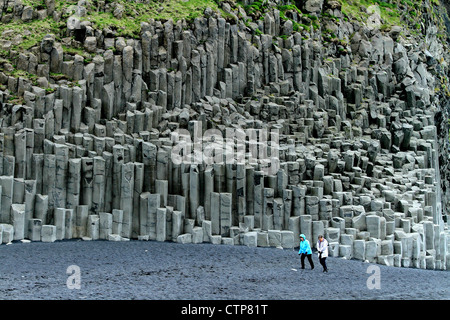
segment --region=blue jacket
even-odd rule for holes
[[[309,241],[307,240],[304,234],[301,234],[300,237],[301,237],[305,240],[304,241],[300,241],[299,255],[300,254],[304,253],[308,254],[312,254],[312,252]]]

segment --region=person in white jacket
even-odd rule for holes
[[[320,264],[322,265],[324,274],[325,273],[328,272],[327,266],[326,263],[326,259],[328,256],[328,244],[327,240],[322,236],[324,235],[319,235],[318,237],[318,241],[316,246],[318,253]]]

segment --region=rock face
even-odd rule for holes
[[[434,52],[402,38],[392,29],[391,34],[352,25],[344,20],[339,6],[328,1],[326,7],[341,19],[339,36],[350,41],[345,54],[333,46],[321,46],[321,30],[311,30],[307,38],[292,30],[292,20],[281,20],[277,9],[270,10],[258,26],[261,34],[252,31],[239,21],[228,21],[210,13],[191,22],[153,21],[143,24],[139,40],[106,36],[87,26],[79,45],[94,56],[92,60],[85,60],[77,54],[69,57],[52,35],[46,36],[34,52],[16,55],[17,65],[50,80],[50,72],[65,75],[68,80],[51,81],[51,92],[0,71],[0,81],[6,89],[0,91],[1,121],[0,138],[1,233],[4,242],[26,238],[36,241],[52,241],[70,238],[122,240],[135,239],[192,243],[204,242],[290,248],[298,245],[298,234],[304,233],[314,247],[318,235],[323,233],[330,243],[330,255],[405,267],[449,269],[447,211],[441,186],[441,158],[449,153],[441,147],[443,107],[434,89],[436,69],[431,61],[439,59],[443,46],[435,37],[430,39]],[[310,13],[321,13],[324,1],[304,1],[304,8]],[[23,95],[23,104],[10,103],[11,95]],[[121,8],[116,6],[115,14],[122,16]]]
[[[303,2],[303,6],[299,6],[305,10],[306,12],[313,13],[318,13],[322,11],[324,0],[308,0],[304,1],[297,1],[299,2]]]

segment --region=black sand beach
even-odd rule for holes
[[[142,241],[116,242],[71,240],[52,243],[33,242],[29,243],[16,243],[0,246],[0,300],[102,300],[109,299],[132,300],[136,299],[167,300],[302,300],[306,299],[321,300],[363,300],[370,299],[397,300],[412,299],[425,300],[429,299],[448,300],[450,296],[450,272],[390,267],[378,265],[380,273],[380,288],[368,289],[367,282],[372,273],[367,272],[370,264],[354,260],[344,260],[340,258],[328,258],[329,272],[325,275],[314,253],[315,270],[311,270],[307,262],[305,270],[301,270],[297,250],[204,244],[180,244],[168,242]],[[69,289],[66,283],[73,278],[72,272],[66,273],[71,265],[79,266],[80,289]]]

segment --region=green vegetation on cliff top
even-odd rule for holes
[[[319,29],[324,19],[331,19],[339,25],[339,19],[325,9],[318,15],[304,13],[294,4],[298,1],[291,1],[291,4],[269,4],[267,0],[257,0],[249,5],[245,5],[239,0],[141,0],[137,1],[121,0],[86,0],[84,5],[86,9],[84,14],[77,16],[77,6],[78,0],[65,1],[55,0],[55,11],[59,13],[55,17],[50,16],[25,22],[19,19],[13,19],[9,22],[0,24],[0,33],[4,41],[11,41],[9,46],[0,47],[0,57],[7,58],[10,54],[10,50],[17,51],[29,50],[33,47],[38,45],[46,34],[54,33],[58,42],[67,37],[66,28],[67,19],[72,15],[83,21],[89,21],[92,28],[100,30],[109,29],[117,36],[140,38],[141,24],[152,19],[163,21],[171,19],[175,22],[179,20],[193,21],[197,17],[201,17],[208,8],[226,18],[243,18],[242,9],[244,9],[247,15],[243,22],[248,26],[253,22],[264,19],[265,13],[275,8],[279,10],[280,18],[284,20],[291,20],[293,24],[293,31],[309,31],[313,28]],[[394,25],[402,25],[404,30],[414,35],[422,33],[424,17],[431,19],[441,30],[442,20],[436,12],[439,0],[431,0],[429,7],[425,6],[423,1],[413,0],[338,0],[344,21],[367,23],[369,17],[374,10],[380,14],[380,27],[381,31],[388,30]],[[45,0],[22,0],[23,4],[38,10],[46,9]],[[324,28],[321,33],[326,36],[325,40],[337,40],[335,34]],[[222,3],[229,3],[231,11],[225,12],[222,8]],[[292,18],[292,13],[297,14],[300,20],[295,22]],[[65,45],[64,50],[70,54],[69,46]],[[254,30],[256,34],[262,34],[259,29]],[[13,11],[12,6],[5,11]],[[439,36],[445,32],[439,31]]]
[[[177,21],[182,19],[191,20],[202,15],[207,7],[211,8],[214,11],[224,13],[218,6],[216,0],[148,0],[147,3],[138,3],[133,1],[119,0],[112,1],[110,0],[103,1],[104,5],[103,10],[99,9],[100,1],[96,0],[86,0],[86,15],[78,18],[82,21],[90,21],[93,28],[102,30],[105,28],[109,28],[115,31],[117,36],[132,37],[138,37],[141,29],[141,23],[151,19],[160,20],[170,20]],[[13,38],[22,34],[22,38],[17,38],[12,44],[11,49],[20,51],[23,50],[28,50],[39,43],[46,34],[53,33],[59,38],[60,30],[66,28],[66,22],[68,17],[73,16],[77,17],[76,12],[76,5],[78,1],[66,1],[56,0],[55,11],[61,12],[61,16],[57,22],[51,16],[44,19],[35,19],[25,22],[19,19],[14,19],[7,23],[0,23],[0,34],[9,30],[13,31]],[[37,10],[46,8],[45,4],[43,0],[22,0],[23,6],[30,6]],[[0,56],[5,56],[5,52],[0,51]],[[13,8],[9,8],[5,13],[9,13]],[[13,40],[12,37],[8,40]]]
[[[232,4],[231,8],[235,12],[236,16],[240,16],[236,7],[241,6],[250,16],[262,18],[265,13],[271,9],[266,0],[256,0],[250,5],[244,6],[242,1],[232,0],[225,1],[213,0],[148,0],[144,1],[110,0],[86,0],[86,14],[78,18],[83,21],[90,21],[93,28],[102,30],[108,28],[114,31],[117,36],[132,37],[139,37],[142,23],[152,19],[165,21],[171,19],[175,21],[183,19],[190,21],[197,17],[202,16],[207,7],[227,18],[231,17],[221,9],[219,3],[227,2]],[[354,20],[362,23],[367,22],[370,12],[376,10],[381,15],[381,29],[388,29],[394,25],[403,25],[414,33],[419,33],[421,29],[421,21],[423,1],[415,0],[338,0],[341,6],[341,10],[346,20]],[[41,20],[37,19],[27,22],[15,20],[5,24],[0,24],[0,34],[6,30],[14,30],[15,34],[25,34],[22,40],[13,45],[16,50],[27,50],[35,45],[48,33],[54,33],[58,38],[59,30],[65,28],[65,22],[69,16],[76,15],[77,0],[69,1],[56,0],[55,10],[62,13],[58,22],[51,17]],[[290,11],[297,11],[301,17],[306,17],[307,23],[293,21],[294,31],[308,30],[312,27],[318,28],[320,24],[320,14],[318,21],[315,15],[303,14],[295,5],[295,0],[289,5],[278,5],[277,8],[280,12],[280,17],[284,20],[288,19],[286,13]],[[44,0],[21,0],[25,6],[31,6],[36,9],[46,9]],[[439,5],[438,0],[431,0],[433,5]],[[324,9],[322,17],[328,16]],[[438,22],[439,18],[431,16]],[[434,13],[433,6],[429,9]]]
[[[207,7],[211,8],[214,11],[219,11],[217,3],[213,0],[191,0],[185,1],[181,0],[161,1],[149,1],[149,3],[138,3],[130,1],[120,0],[114,1],[124,7],[117,10],[123,10],[121,17],[117,17],[111,12],[90,12],[81,20],[87,20],[92,23],[94,28],[102,29],[107,27],[116,29],[120,35],[125,36],[134,37],[139,36],[141,22],[146,22],[152,19],[159,20],[170,20],[177,21],[182,19],[191,20],[202,15]]]

